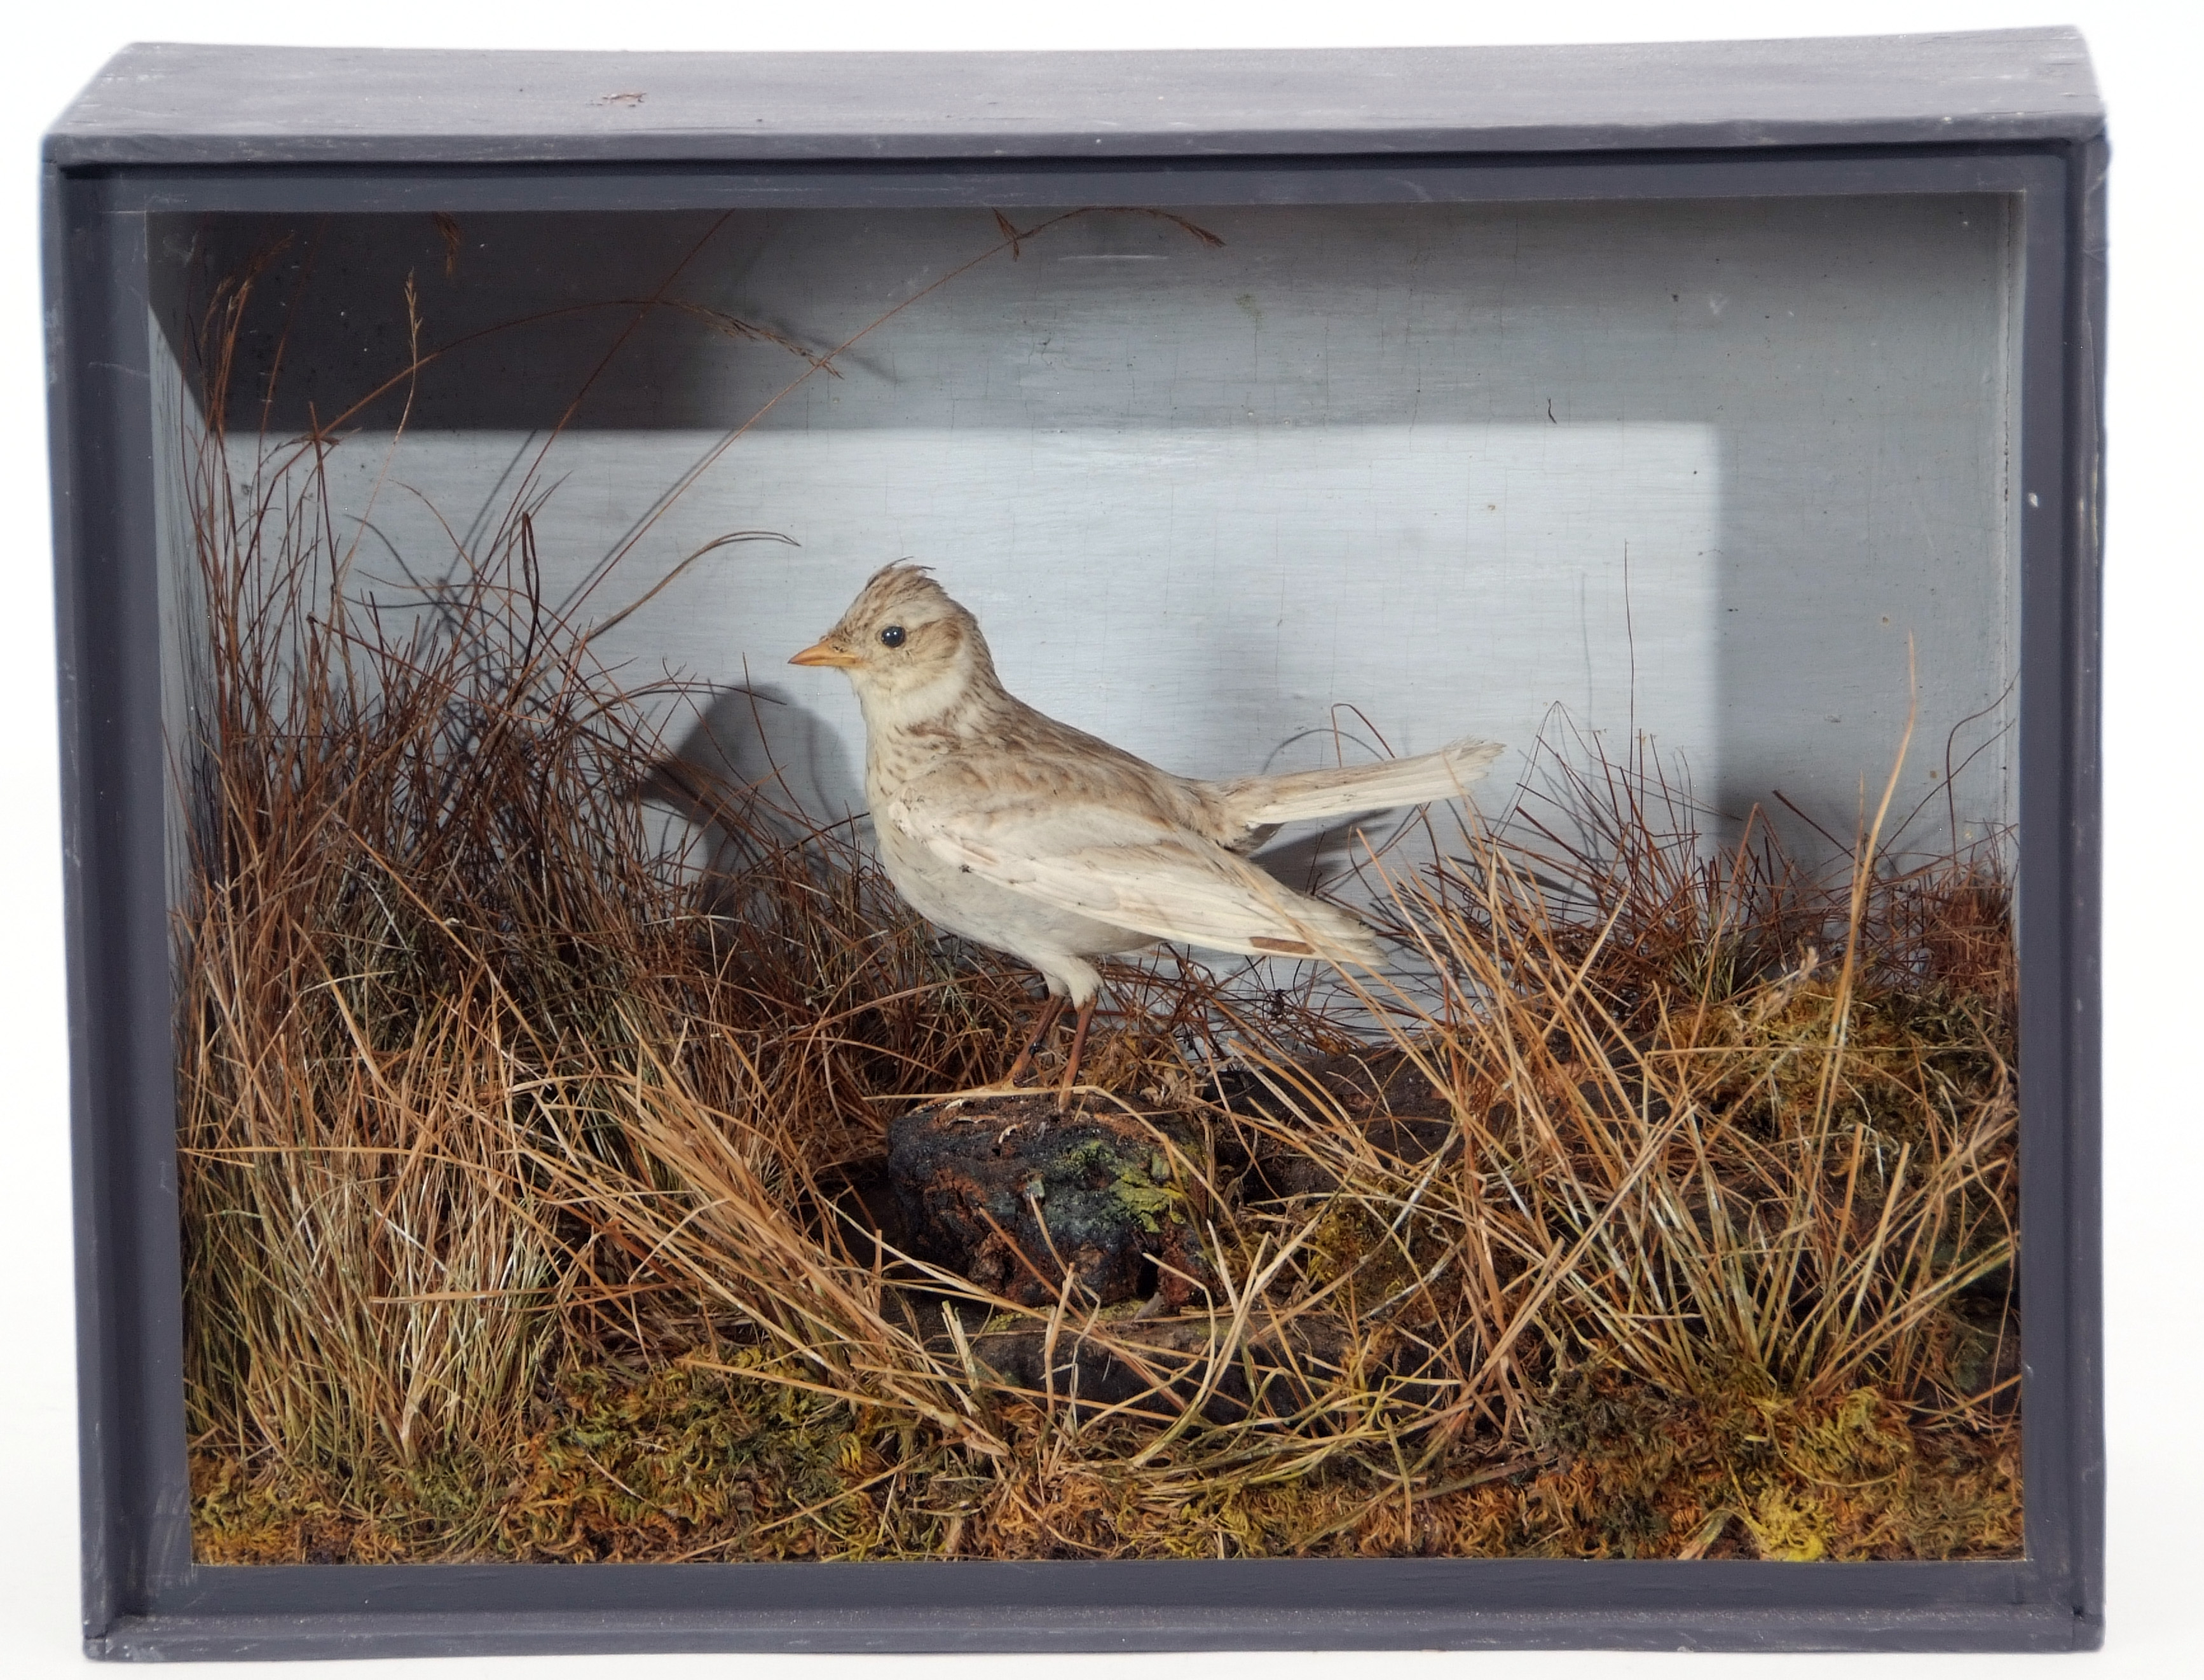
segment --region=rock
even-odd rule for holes
[[[1199,1297],[1212,1275],[1200,1247],[1200,1218],[1212,1161],[1199,1129],[1182,1118],[1091,1109],[1058,1115],[1051,1095],[963,1099],[914,1111],[891,1122],[887,1173],[913,1254],[1022,1306],[1046,1305],[1058,1298],[1069,1270],[1077,1308],[1160,1296],[1159,1307],[1174,1310]]]

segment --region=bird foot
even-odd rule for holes
[[[1066,1003],[1063,996],[1052,994],[1044,1003],[1031,1032],[1028,1034],[1005,1078],[1004,1084],[1014,1088],[1031,1066],[1035,1055],[1046,1043]]]
[[[1068,1060],[1058,1087],[1057,1107],[1060,1114],[1068,1109],[1079,1071],[1087,1033],[1095,1007],[1095,998],[1091,997],[1077,1009],[1075,1028]]]

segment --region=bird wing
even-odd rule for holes
[[[1048,798],[990,797],[973,777],[951,769],[917,778],[881,803],[875,814],[952,865],[1038,902],[1153,937],[1240,954],[1318,956],[1373,965],[1379,954],[1367,929],[1348,914],[1289,889],[1265,873],[1134,800],[1059,796]]]

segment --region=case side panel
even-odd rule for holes
[[[2019,1270],[2023,1316],[2023,1446],[2028,1554],[2046,1596],[2065,1605],[2083,1647],[2100,1642],[2102,1455],[2099,1353],[2097,978],[2098,558],[2096,543],[2097,376],[2087,266],[2088,160],[2079,147],[2063,158],[2062,182],[2029,195],[2019,475],[2023,557],[2021,818],[2017,914],[2021,982],[2021,1204]]]
[[[2074,1548],[2071,1580],[2077,1629],[2089,1649],[2103,1642],[2106,1495],[2104,1426],[2101,992],[2102,776],[2101,765],[2105,332],[2106,322],[2106,142],[2102,136],[2075,147],[2071,164],[2068,380],[2069,541],[2072,556],[2069,626],[2071,719],[2065,763],[2070,811],[2065,861],[2071,874],[2071,964],[2065,978],[2071,1032],[2065,1238],[2071,1331],[2066,1369]]]
[[[187,1477],[181,1411],[181,1267],[176,1215],[157,595],[151,573],[153,493],[143,216],[120,207],[114,182],[61,176],[50,183],[51,364],[67,932],[71,1015],[73,1166],[75,1189],[86,1631],[91,1642],[187,1565]]]

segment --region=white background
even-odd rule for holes
[[[0,679],[12,728],[0,733],[0,794],[13,820],[0,825],[0,1068],[5,1068],[5,1281],[0,1290],[0,1673],[38,1677],[75,1671],[78,1653],[74,1392],[48,530],[36,240],[36,136],[112,51],[132,38],[427,46],[626,49],[1026,48],[1397,44],[1707,38],[2078,24],[2088,33],[2112,111],[2114,142],[2106,692],[2107,1365],[2112,1529],[2109,1645],[2088,1668],[2126,1676],[2204,1671],[2204,1612],[2189,1582],[2204,1551],[2204,1364],[2196,1298],[2203,1186],[2187,864],[2204,813],[2189,761],[2200,585],[2195,513],[2200,178],[2204,150],[2195,71],[2204,33],[2181,0],[1810,1],[1782,8],[1729,0],[1674,0],[1662,7],[1591,0],[1488,9],[1455,0],[1123,0],[1075,9],[1022,0],[860,0],[781,9],[684,0],[629,8],[554,0],[500,7],[446,0],[383,0],[357,13],[249,0],[27,8],[9,27],[0,176]],[[1050,1673],[1121,1673],[1131,1659],[1152,1680],[1263,1674],[1269,1680],[1366,1669],[1397,1677],[1669,1674],[2002,1676],[2015,1658],[1769,1658],[1637,1654],[1405,1654],[1054,1659]],[[1031,1659],[803,1657],[740,1659],[755,1676],[1006,1675],[1030,1671]],[[402,1671],[487,1677],[724,1671],[730,1659],[468,1660]]]

